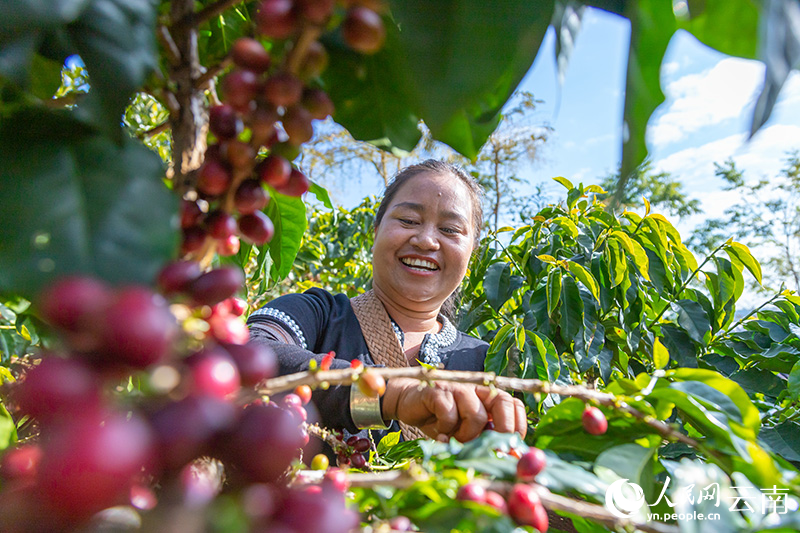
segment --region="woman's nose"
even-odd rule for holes
[[[427,224],[423,224],[418,227],[418,231],[412,237],[411,244],[422,249],[439,249],[439,244],[436,233],[435,228]]]

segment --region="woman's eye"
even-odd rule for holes
[[[456,229],[454,228],[444,227],[440,229],[442,230],[441,231],[448,234],[456,234],[460,232]]]

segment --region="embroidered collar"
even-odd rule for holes
[[[442,327],[438,333],[429,333],[424,336],[419,351],[420,359],[423,363],[434,366],[437,366],[442,363],[441,349],[448,347],[456,340],[457,334],[457,330],[445,316],[439,315],[439,319],[442,323]],[[404,333],[396,322],[390,317],[393,329],[401,345],[401,347],[404,343]]]

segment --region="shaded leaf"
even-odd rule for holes
[[[269,251],[272,262],[270,277],[275,280],[282,280],[291,270],[307,226],[306,212],[305,205],[301,198],[288,196],[271,191],[269,203],[265,211],[272,221],[275,228],[274,238],[263,247]]]
[[[16,426],[10,414],[2,403],[0,403],[0,452],[12,445],[17,441],[17,437]]]
[[[561,294],[561,281],[562,283],[561,273],[559,268],[552,268],[548,274],[546,286],[547,288],[547,309],[548,315],[552,317],[560,302]]]
[[[511,296],[511,268],[506,262],[498,262],[489,266],[486,273],[483,284],[487,300],[494,310],[498,310]]]
[[[788,421],[769,428],[763,428],[759,434],[759,440],[766,444],[772,451],[789,461],[800,462],[800,423]]]
[[[686,331],[693,340],[704,345],[704,335],[711,330],[711,326],[707,314],[700,304],[692,300],[682,299],[671,304],[674,310],[678,313],[677,320],[678,324]]]

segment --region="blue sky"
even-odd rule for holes
[[[683,182],[690,197],[700,199],[705,214],[674,222],[685,238],[694,226],[708,216],[720,216],[725,207],[735,200],[730,193],[721,192],[722,181],[715,177],[713,164],[732,157],[750,179],[776,175],[782,167],[787,150],[800,147],[800,75],[795,71],[784,88],[772,117],[750,143],[746,141],[752,109],[763,78],[763,65],[758,62],[728,57],[706,47],[684,32],[678,32],[671,42],[662,65],[662,86],[668,99],[654,114],[648,126],[648,146],[656,169],[668,171]],[[554,132],[542,148],[540,159],[520,172],[534,183],[545,182],[556,199],[564,190],[549,179],[555,176],[565,176],[574,182],[597,183],[618,167],[621,156],[621,129],[629,29],[628,20],[600,10],[587,9],[567,68],[563,86],[558,85],[554,55],[554,32],[550,30],[531,69],[520,86],[544,101],[534,113],[536,122],[550,125]],[[364,179],[358,189],[339,199],[347,206],[356,205],[363,194],[379,194],[381,189],[377,180]]]

